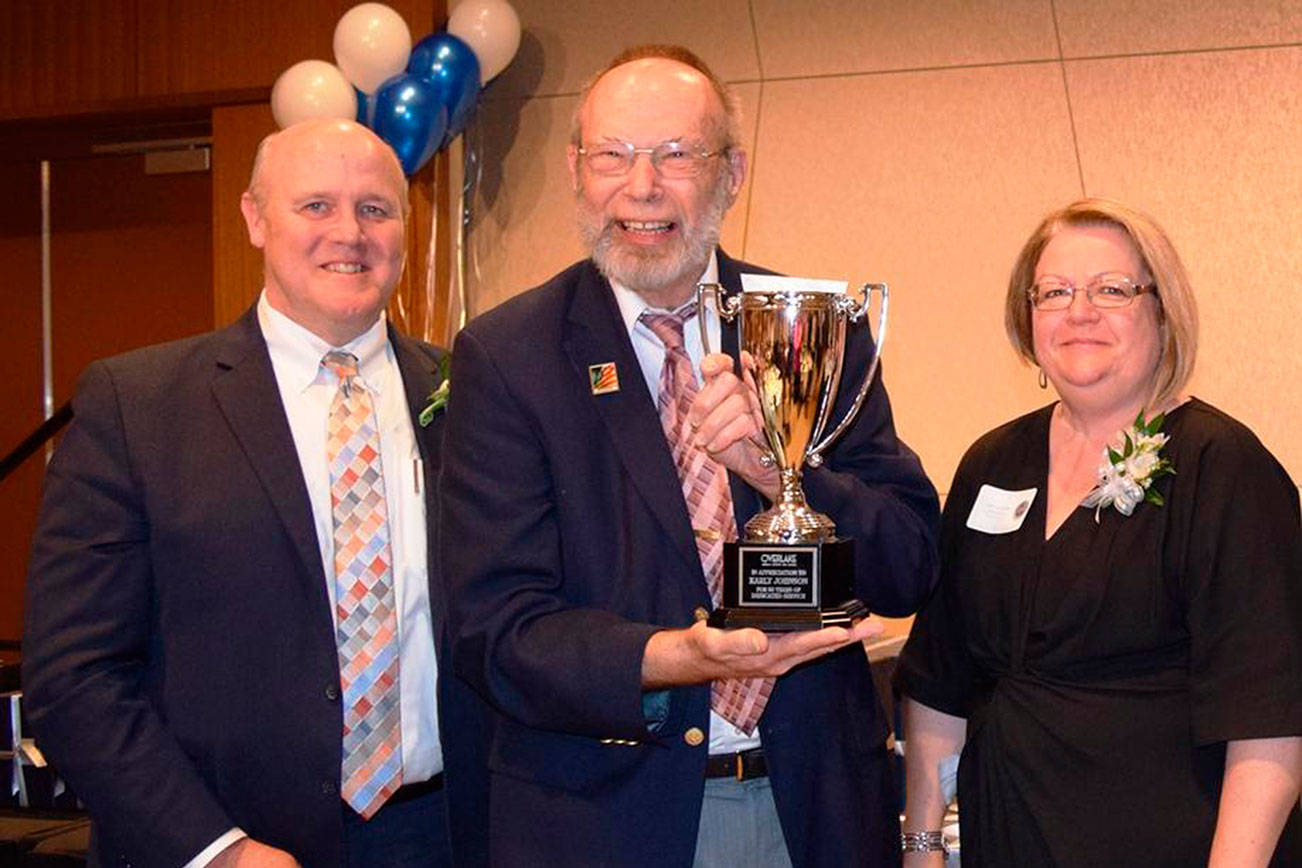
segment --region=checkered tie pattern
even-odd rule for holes
[[[397,622],[387,510],[376,415],[366,387],[357,379],[357,358],[349,353],[331,350],[320,363],[336,375],[339,385],[329,411],[327,454],[330,473],[336,597],[337,638],[344,713],[341,789],[342,800],[368,820],[401,785],[402,773]]]
[[[662,424],[682,485],[682,489],[695,534],[697,547],[713,604],[717,607],[722,603],[724,543],[738,538],[727,474],[724,468],[703,449],[697,446],[688,419],[688,412],[699,390],[695,373],[684,345],[684,322],[696,314],[696,304],[692,303],[671,314],[642,313],[640,319],[664,344],[666,354],[661,373],[657,403]],[[716,679],[711,687],[711,708],[746,734],[753,733],[771,693],[774,678]]]

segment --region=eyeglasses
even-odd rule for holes
[[[1029,300],[1037,310],[1046,311],[1066,310],[1071,306],[1077,291],[1083,290],[1090,305],[1102,309],[1114,309],[1128,307],[1136,296],[1156,291],[1156,285],[1152,283],[1140,285],[1126,275],[1109,273],[1098,276],[1081,288],[1056,278],[1044,278],[1034,284],[1028,291]]]
[[[621,176],[630,172],[638,154],[647,154],[654,169],[661,177],[681,179],[694,177],[699,174],[708,160],[727,153],[728,147],[710,151],[704,151],[676,141],[666,142],[653,147],[639,148],[628,142],[610,141],[579,147],[577,151],[584,159],[589,170],[595,174],[605,176]]]

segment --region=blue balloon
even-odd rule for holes
[[[476,104],[480,88],[480,67],[477,57],[469,45],[457,37],[441,31],[424,38],[413,47],[409,59],[407,71],[428,81],[435,87],[441,101],[448,109],[448,126],[440,149],[462,132]]]
[[[357,122],[371,128],[375,127],[374,126],[375,98],[358,89],[354,88],[356,94],[358,107],[356,118]]]
[[[447,127],[448,113],[433,84],[417,76],[401,73],[385,81],[377,91],[374,98],[375,107],[373,128],[377,134],[395,150],[405,172],[410,175],[418,171],[437,150],[443,140]]]

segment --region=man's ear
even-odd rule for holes
[[[567,164],[571,179],[573,190],[577,191],[579,189],[578,168],[578,147],[572,143],[567,145],[566,154]]]
[[[251,194],[246,191],[241,196],[240,205],[242,214],[245,220],[250,242],[256,248],[263,249],[265,242],[265,227],[260,206]]]
[[[730,202],[735,200],[743,185],[748,167],[748,158],[745,149],[738,147],[729,150],[727,157],[729,177],[729,188]]]

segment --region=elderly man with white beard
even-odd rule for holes
[[[777,495],[778,472],[763,462],[756,401],[737,373],[737,337],[695,306],[695,286],[704,280],[736,293],[742,272],[768,272],[730,258],[717,247],[721,220],[742,187],[747,167],[735,97],[695,54],[673,46],[644,46],[623,52],[583,89],[567,153],[581,234],[591,257],[470,323],[455,344],[441,492],[441,548],[457,670],[499,709],[491,753],[491,862],[495,865],[735,866],[898,865],[898,805],[886,767],[885,723],[860,642],[880,628],[873,622],[780,635],[708,627],[705,617],[718,600],[722,542]],[[804,481],[808,500],[856,544],[854,589],[875,613],[902,615],[916,610],[935,581],[937,498],[915,455],[896,438],[886,392],[878,379],[859,417]],[[850,327],[844,377],[862,381],[873,351],[867,326]],[[703,354],[702,328],[723,353]],[[845,415],[850,395],[833,412]]]

